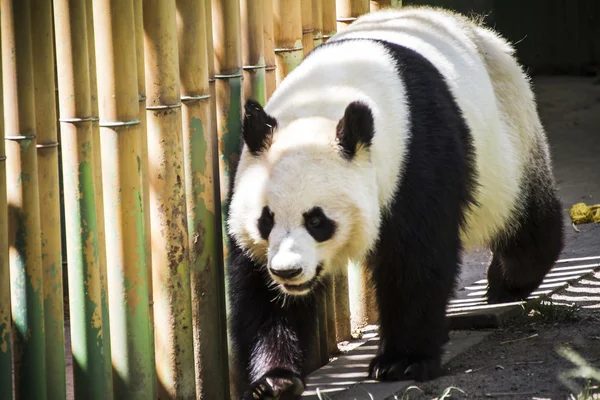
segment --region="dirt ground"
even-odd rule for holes
[[[396,394],[396,399],[433,399],[437,398],[456,399],[569,399],[571,395],[583,392],[585,381],[581,379],[571,381],[571,388],[559,378],[560,374],[576,367],[556,351],[560,345],[568,345],[593,367],[600,368],[600,272],[596,272],[552,295],[554,306],[542,307],[530,317],[525,313],[504,328],[495,331],[482,342],[448,362],[448,375]],[[550,140],[555,172],[564,208],[567,240],[561,259],[595,256],[600,256],[600,224],[578,225],[578,233],[571,225],[567,210],[576,202],[600,204],[600,85],[592,78],[562,77],[538,77],[533,81],[538,101],[539,110]],[[466,255],[458,290],[484,277],[488,260],[488,253],[482,250]],[[449,387],[460,388],[450,390],[449,398],[442,395]],[[580,308],[567,308],[564,304],[575,304]]]

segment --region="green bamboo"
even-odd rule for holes
[[[217,122],[217,103],[215,69],[212,14],[212,4],[210,0],[205,0],[206,24],[206,33],[208,76],[209,81],[210,107],[210,132],[212,147],[212,155],[219,155],[219,143],[218,136],[219,128]],[[219,156],[213,156],[212,164],[213,174],[213,186],[215,193],[215,214],[216,238],[223,238],[223,226],[221,205],[220,180],[220,164],[221,160]],[[227,306],[228,302],[227,298],[225,273],[218,274],[219,281],[218,288],[220,289],[218,297],[220,301],[219,307],[227,313]],[[218,244],[216,255],[216,266],[219,271],[225,271],[224,246]],[[227,327],[227,322],[220,327],[220,337],[228,337],[225,342],[221,341],[221,354],[228,354],[229,339]],[[224,378],[230,380],[231,362],[230,356],[227,363],[222,363],[223,373]]]
[[[12,340],[11,317],[10,285],[8,227],[8,212],[6,178],[6,157],[4,135],[4,118],[0,118],[0,398],[8,400],[11,400],[13,395],[12,374]],[[2,81],[0,78],[0,116],[4,116]],[[0,62],[0,77],[2,77],[2,62]],[[2,43],[0,40],[0,54],[2,54]]]
[[[152,344],[154,342],[154,315],[152,281],[152,251],[150,213],[149,207],[150,201],[150,191],[147,130],[146,105],[145,71],[144,48],[143,4],[143,0],[134,0],[135,37],[136,45],[137,78],[140,126],[141,150],[141,181],[143,197],[142,205],[144,220],[145,244],[147,269],[150,318],[150,332]],[[150,353],[152,365],[155,365],[155,352]],[[154,391],[156,391],[156,379],[153,379]]]
[[[147,99],[146,103],[148,132],[148,155],[152,165],[150,172],[150,212],[152,228],[153,286],[156,367],[159,378],[158,394],[162,398],[191,398],[196,394],[195,381],[191,298],[188,231],[186,205],[185,170],[182,147],[182,123],[175,0],[145,0],[143,13],[145,37],[146,81]]]
[[[149,311],[145,229],[142,204],[143,198],[141,182],[141,148],[137,75],[136,56],[134,11],[133,0],[93,0],[93,17],[96,54],[103,55],[96,60],[99,110],[107,258],[108,295],[111,324],[110,328],[113,372],[114,397],[120,399],[156,399],[154,380],[156,376],[151,354],[153,349]]]
[[[194,338],[196,373],[196,399],[217,399],[229,397],[228,377],[225,373],[227,366],[227,353],[222,352],[227,340],[223,329],[226,323],[225,311],[221,306],[220,273],[217,247],[221,247],[220,237],[216,236],[216,219],[214,174],[213,159],[217,154],[213,150],[216,144],[216,136],[212,135],[211,123],[206,21],[206,8],[205,1],[189,0],[177,0],[177,7],[180,17],[178,27],[179,59],[180,68],[183,127],[183,145],[186,176],[187,212],[192,293],[192,305],[194,325]]]
[[[100,131],[99,124],[96,61],[93,16],[93,0],[86,0],[86,8],[87,40],[89,70],[92,125],[92,137],[93,159],[94,182],[96,190],[96,207],[98,242],[98,255],[101,296],[101,302],[103,329],[104,334],[102,335],[104,351],[105,400],[113,399],[113,384],[110,337],[110,324],[108,298],[108,286],[106,256],[106,244],[102,177]]]
[[[99,241],[96,210],[97,193],[95,182],[89,60],[86,16],[86,0],[54,0],[54,9],[57,59],[62,60],[58,65],[58,75],[65,207],[68,211],[65,216],[67,239],[70,320],[75,398],[105,398],[106,384],[103,334],[108,334],[103,325],[102,294],[100,275],[102,267],[99,263]]]
[[[15,394],[18,399],[47,399],[43,288],[43,276],[40,239],[41,233],[38,176],[36,145],[36,133],[31,27],[31,0],[1,0],[1,23],[4,101],[12,106],[4,110],[7,163],[6,167],[9,229],[11,296],[11,308],[14,327],[14,353]]]
[[[47,394],[50,399],[66,399],[66,391],[63,294],[61,236],[58,158],[58,148],[56,122],[56,93],[52,12],[52,2],[48,0],[32,0],[32,38],[33,54],[35,54],[34,72],[36,123],[40,204],[43,210],[41,218],[42,265],[44,276],[44,300],[45,318]]]

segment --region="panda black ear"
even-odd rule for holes
[[[366,147],[370,147],[374,134],[374,119],[371,109],[365,103],[358,101],[354,101],[348,105],[343,116],[338,123],[336,131],[337,140],[342,152],[343,157],[350,161],[355,156],[358,146],[362,145]]]
[[[267,148],[270,141],[273,129],[277,126],[277,121],[266,113],[260,103],[252,99],[248,99],[245,104],[244,109],[244,116],[242,128],[242,136],[244,141],[253,155],[256,155]]]

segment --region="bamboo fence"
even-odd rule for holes
[[[4,102],[12,106],[4,109],[6,149],[6,182],[8,203],[11,307],[13,326],[13,344],[15,392],[17,398],[47,399],[46,366],[44,327],[43,276],[40,238],[41,234],[37,155],[36,150],[36,129],[31,27],[31,0],[3,0],[1,4],[1,23]]]
[[[0,130],[7,139],[0,144],[0,398],[36,398],[219,399],[239,396],[242,386],[241,367],[230,357],[226,316],[228,307],[226,270],[229,244],[224,234],[231,175],[239,159],[243,101],[251,97],[264,105],[282,81],[313,50],[365,12],[399,4],[395,0],[56,0],[1,0],[1,63]],[[317,322],[306,365],[308,372],[322,366],[338,351],[337,342],[351,339],[351,331],[377,319],[372,287],[362,265],[350,264],[348,273],[333,277],[317,307]],[[64,361],[73,356],[73,393],[67,383],[71,374]],[[63,284],[69,299],[68,315],[63,308]],[[62,283],[62,267],[67,262],[68,280]]]
[[[223,351],[226,345],[224,333],[226,322],[224,317],[225,311],[222,307],[219,272],[218,247],[222,247],[222,241],[216,236],[217,216],[219,209],[215,207],[216,201],[214,186],[214,165],[216,138],[212,133],[208,61],[205,1],[187,0],[177,0],[177,8],[180,16],[177,29],[178,33],[181,90],[183,126],[183,146],[185,165],[185,178],[187,198],[187,213],[191,278],[195,366],[196,399],[218,399],[228,397],[229,383],[226,371],[226,355]]]
[[[65,398],[66,392],[64,324],[61,237],[58,155],[56,99],[54,40],[51,2],[42,0],[32,0],[32,52],[37,56],[34,65],[34,78],[38,166],[40,205],[43,211],[40,216],[43,280],[44,290],[43,296],[45,313],[46,362],[47,374],[47,398]]]
[[[96,54],[103,54],[96,59],[102,163],[108,276],[111,347],[115,398],[140,399],[156,398],[155,385],[156,374],[153,363],[153,347],[149,312],[148,279],[146,256],[146,243],[142,202],[143,198],[141,182],[141,137],[137,82],[136,58],[134,9],[132,0],[94,0],[93,16]]]

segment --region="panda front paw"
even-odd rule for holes
[[[259,379],[253,383],[243,396],[241,400],[289,400],[298,399],[304,390],[304,384],[301,378],[297,375],[291,372],[283,370],[271,370],[264,375]]]
[[[428,357],[402,356],[381,354],[375,357],[371,362],[369,368],[369,378],[374,380],[385,381],[413,380],[421,382],[437,378],[444,373],[439,357]]]

